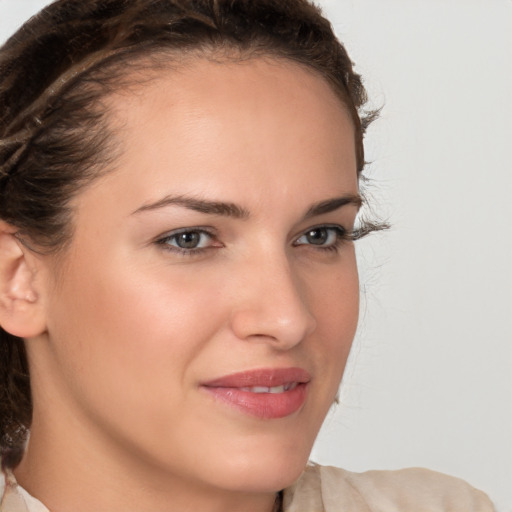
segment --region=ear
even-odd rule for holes
[[[37,260],[28,248],[23,246],[16,236],[16,228],[0,220],[0,326],[9,333],[20,338],[28,338],[36,336],[45,331],[45,322],[44,313],[40,297],[36,288]]]

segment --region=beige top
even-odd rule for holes
[[[425,469],[414,468],[392,471],[370,471],[362,473],[353,473],[334,467],[313,465],[308,467],[296,484],[284,492],[284,512],[470,512],[494,512],[494,507],[486,494],[472,487],[463,480]]]
[[[489,499],[484,493],[475,489],[462,480],[424,469],[417,468],[394,471],[370,471],[363,473],[354,473],[328,466],[310,465],[296,483],[290,488],[284,491],[284,512],[494,512],[494,508]],[[8,471],[0,479],[0,512],[50,512],[43,504],[31,496],[17,484],[13,474]]]

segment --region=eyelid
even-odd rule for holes
[[[294,238],[295,242],[302,237],[308,234],[309,232],[322,229],[329,230],[335,230],[339,236],[343,238],[350,235],[351,231],[342,225],[338,224],[319,224],[317,225],[313,225],[302,231]],[[304,245],[303,243],[298,245]]]
[[[339,224],[317,224],[319,225],[312,226],[303,231],[300,235],[296,237],[293,246],[319,252],[330,252],[337,253],[343,245],[354,240],[352,231]],[[323,230],[330,231],[326,243],[314,244],[316,243],[306,242],[302,243],[298,241],[303,237],[305,237],[314,230]],[[334,240],[329,240],[333,235],[332,231],[334,231]]]
[[[157,237],[154,241],[155,244],[163,247],[167,251],[179,253],[179,254],[192,255],[198,254],[213,248],[216,248],[224,246],[219,242],[216,232],[213,228],[202,226],[192,226],[190,227],[179,228],[167,232]],[[184,233],[198,233],[208,236],[212,242],[206,247],[188,248],[182,248],[169,244],[168,241]]]
[[[224,244],[219,240],[217,230],[209,226],[189,226],[175,229],[164,233],[155,238],[153,242],[165,250],[179,255],[192,256],[196,256],[212,249],[224,247]],[[312,225],[299,233],[294,239],[293,246],[298,247],[303,246],[317,250],[337,250],[342,244],[356,240],[361,237],[358,234],[358,230],[348,229],[339,224],[324,224]],[[169,241],[183,233],[199,233],[208,237],[209,241],[206,247],[196,247],[186,248],[171,244]],[[299,243],[300,238],[307,236],[309,232],[320,229],[334,231],[336,236],[335,240],[325,244],[303,243]]]

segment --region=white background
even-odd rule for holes
[[[384,106],[381,118],[368,133],[368,155],[375,208],[393,223],[392,230],[359,244],[363,297],[361,326],[344,381],[340,405],[329,416],[313,453],[314,460],[356,470],[423,466],[459,476],[489,493],[502,511],[512,511],[512,228],[512,162],[512,0],[321,0],[322,5],[366,81],[374,107]],[[0,40],[4,40],[21,22],[48,2],[43,0],[0,0]]]

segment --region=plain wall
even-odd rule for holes
[[[316,460],[356,470],[424,466],[462,477],[490,494],[502,511],[512,512],[512,167],[509,159],[512,140],[512,6],[511,0],[323,0],[322,5],[366,81],[374,106],[383,106],[381,118],[368,132],[368,161],[376,210],[389,217],[393,229],[360,245],[360,261],[364,296],[360,330],[343,386],[340,405],[326,423],[313,455]]]
[[[512,171],[510,162],[512,102],[512,2],[508,0],[322,0],[325,11],[365,79],[374,107],[383,106],[381,118],[367,133],[368,175],[374,180],[368,194],[373,207],[393,224],[391,231],[358,244],[363,295],[361,324],[341,393],[341,403],[328,418],[314,450],[313,459],[354,470],[423,466],[459,476],[489,493],[502,511],[512,511],[512,235]],[[41,0],[0,0],[0,40],[4,40],[19,24],[48,2]]]

